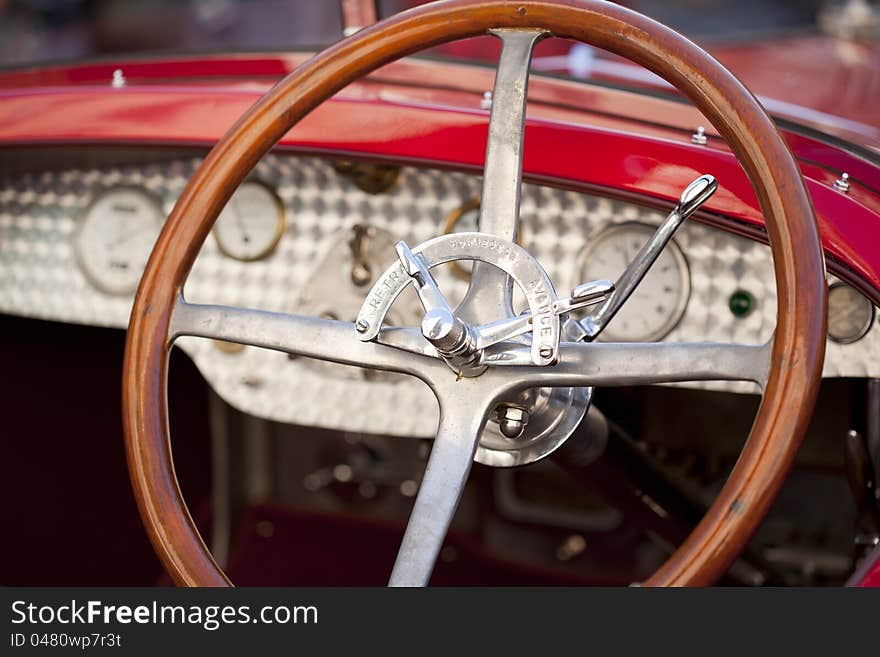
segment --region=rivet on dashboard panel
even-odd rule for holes
[[[707,145],[707,137],[705,134],[705,130],[704,126],[698,126],[695,133],[692,133],[691,140],[694,144],[703,145]]]
[[[122,70],[123,69],[115,69],[112,74],[111,85],[114,88],[122,88],[127,85],[127,81]]]
[[[843,172],[840,177],[833,184],[833,188],[837,191],[844,193],[848,193],[850,188],[849,177],[848,173]]]

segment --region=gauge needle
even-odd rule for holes
[[[114,240],[106,244],[106,248],[108,251],[113,250],[125,244],[144,233],[152,227],[148,226],[145,226],[133,232],[128,232],[122,231],[121,235]]]
[[[236,223],[240,230],[242,235],[242,241],[247,245],[250,241],[250,237],[246,226],[243,220],[243,213],[242,213],[237,199],[233,198],[232,200],[232,204],[235,211]]]

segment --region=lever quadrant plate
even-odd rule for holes
[[[557,298],[552,282],[541,266],[521,247],[513,242],[482,233],[468,232],[444,235],[429,240],[412,249],[413,253],[421,255],[429,269],[448,262],[463,260],[474,260],[492,265],[507,273],[523,292],[532,316],[532,338],[531,355],[533,364],[543,366],[556,363],[560,338],[560,322],[553,305]],[[411,279],[400,262],[396,262],[381,275],[368,294],[357,319],[360,340],[367,341],[375,339],[381,329],[384,319],[395,299],[410,283]]]

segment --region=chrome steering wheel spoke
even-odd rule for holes
[[[584,339],[590,341],[595,340],[634,292],[682,223],[713,195],[717,188],[717,182],[713,176],[704,173],[693,181],[683,190],[676,205],[648,242],[640,250],[618,279],[610,296],[594,315],[585,317],[580,323],[586,334]]]
[[[530,64],[535,43],[550,35],[545,30],[497,29],[490,32],[502,41],[502,49],[494,83],[486,152],[478,231],[512,241],[516,240],[519,224],[525,115]],[[469,289],[458,310],[461,317],[471,323],[484,323],[512,316],[512,282],[505,273],[483,263],[476,262],[473,266]]]
[[[744,381],[756,383],[763,391],[769,374],[772,345],[772,341],[761,345],[704,342],[698,343],[626,343],[570,342],[560,344],[560,361],[553,367],[530,367],[528,348],[519,345],[499,344],[484,351],[482,363],[496,367],[489,367],[484,377],[497,377],[500,385],[505,385],[511,389],[523,389],[536,386],[559,387],[624,386],[701,381]]]
[[[427,585],[467,481],[482,430],[492,406],[493,398],[484,398],[479,394],[487,389],[475,379],[464,379],[453,387],[446,387],[438,395],[441,410],[439,425],[427,466],[395,563],[389,582],[391,587],[417,587]]]
[[[173,312],[169,334],[169,343],[183,336],[210,338],[270,349],[290,354],[364,368],[390,371],[412,375],[427,381],[448,371],[438,359],[432,358],[426,342],[421,350],[416,348],[417,342],[404,336],[403,343],[412,348],[401,348],[375,342],[363,342],[357,339],[353,324],[335,320],[227,306],[194,304],[179,298]]]

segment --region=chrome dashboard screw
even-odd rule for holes
[[[356,329],[358,333],[365,333],[370,327],[369,323],[363,320],[358,320],[356,323]]]
[[[707,137],[705,134],[705,130],[704,126],[698,126],[695,133],[692,134],[691,139],[692,143],[700,145],[707,145]]]
[[[115,69],[112,74],[111,85],[114,88],[122,88],[127,85],[127,81],[125,77],[122,69]]]
[[[848,173],[844,172],[833,184],[833,188],[837,191],[844,193],[848,193],[850,188],[849,177]]]

